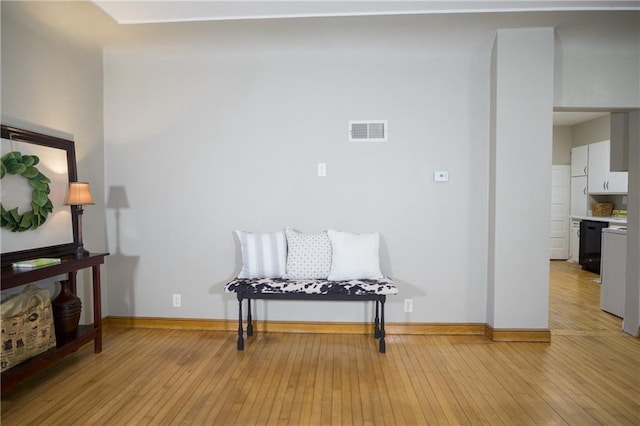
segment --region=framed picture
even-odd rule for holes
[[[0,184],[0,200],[2,204],[2,223],[1,234],[2,248],[1,259],[2,267],[17,261],[43,257],[57,257],[74,253],[78,245],[78,216],[77,207],[63,205],[69,183],[77,181],[75,146],[73,141],[2,125],[1,134],[2,178]]]

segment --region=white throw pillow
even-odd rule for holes
[[[325,231],[318,234],[305,234],[290,228],[286,228],[287,247],[286,278],[291,279],[326,279],[330,271],[332,258],[331,256],[332,252],[331,243]]]
[[[361,279],[379,279],[383,278],[379,265],[379,233],[359,234],[329,230],[327,233],[332,245],[332,262],[328,280],[335,281]]]
[[[241,243],[243,266],[237,278],[280,278],[284,276],[286,265],[286,240],[285,233],[282,231],[271,233],[251,233],[243,231],[235,231]]]

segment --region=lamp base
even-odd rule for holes
[[[85,249],[84,248],[83,246],[79,246],[74,254],[75,257],[78,258],[88,257],[90,254],[90,252]]]

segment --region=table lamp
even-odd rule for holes
[[[67,194],[64,203],[65,205],[76,206],[78,215],[78,246],[76,252],[76,257],[84,257],[89,255],[88,251],[84,249],[83,245],[82,230],[82,223],[83,205],[91,205],[95,204],[91,195],[88,182],[70,182]]]

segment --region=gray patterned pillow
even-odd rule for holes
[[[322,232],[318,234],[307,234],[299,232],[290,228],[286,228],[286,234],[288,249],[287,253],[286,272],[285,278],[292,279],[326,279],[331,269],[331,262],[332,252],[330,240],[326,232]]]

